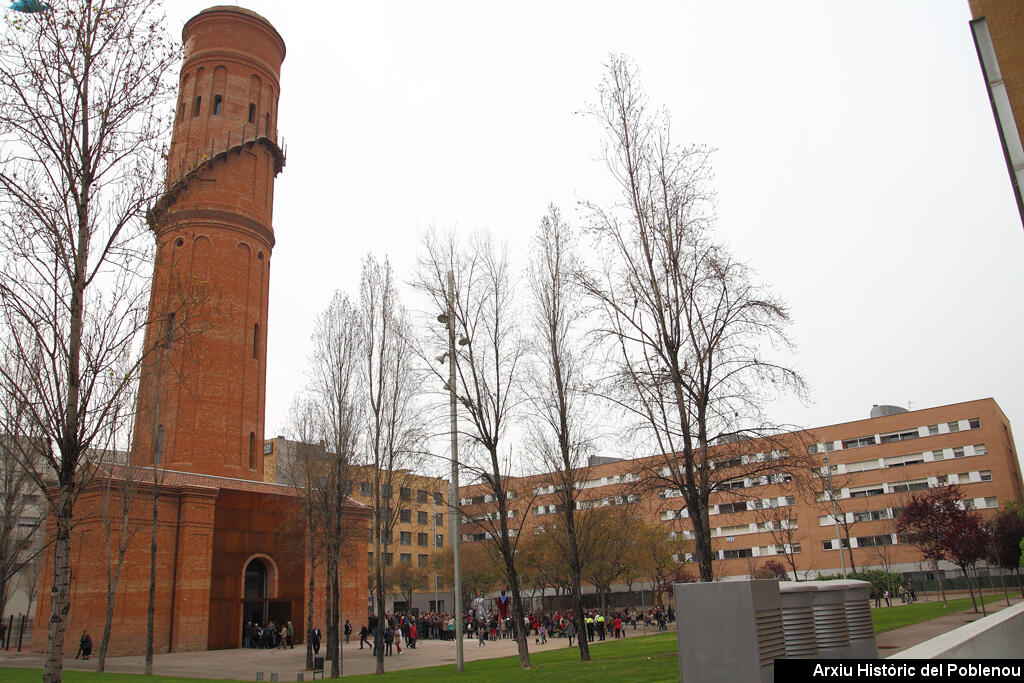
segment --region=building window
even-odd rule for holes
[[[392,566],[393,562],[393,553],[385,553],[385,566],[390,567]]]
[[[909,440],[918,438],[919,434],[917,430],[908,430],[908,431],[889,433],[891,434],[885,434],[880,436],[880,443],[889,443],[899,441]]]
[[[443,504],[442,495],[440,492],[434,492],[433,494],[433,498],[434,504],[439,505]]]
[[[981,426],[979,418],[973,418],[968,421],[970,429],[980,429]]]
[[[370,482],[360,482],[360,496],[370,496],[372,491]]]
[[[198,117],[200,113],[201,107],[201,96],[197,96],[195,99],[194,104],[193,116]]]
[[[255,103],[250,103],[248,113],[248,123],[255,123],[256,107]]]
[[[718,507],[720,514],[726,514],[736,512],[745,511],[748,509],[746,501],[740,501],[738,502],[720,504]]]
[[[943,450],[933,450],[932,455],[933,461],[940,461],[944,459],[944,454]]]
[[[259,347],[259,323],[254,324],[253,335],[253,348],[252,353],[253,359],[258,359],[259,355],[258,353]]]
[[[867,547],[892,545],[893,541],[891,535],[887,534],[880,535],[859,537],[856,538],[858,547],[863,548]]]
[[[937,425],[930,425],[928,426],[929,436],[934,436],[939,434],[939,426]]]
[[[368,557],[368,566],[373,566],[373,552],[369,552],[367,553]]]
[[[860,437],[843,441],[843,449],[849,449],[875,445],[875,439],[874,435]]]
[[[436,534],[435,537],[435,547],[443,547],[444,543],[444,538],[443,534]]]
[[[965,452],[963,447],[957,447],[953,449],[953,454],[954,458],[961,458],[965,457]]]
[[[434,524],[437,526],[443,526],[443,513],[434,513]]]
[[[420,546],[426,546],[428,543],[428,535],[425,533],[418,533],[417,538],[417,544]]]
[[[744,549],[726,550],[722,551],[722,559],[726,560],[731,559],[748,558],[753,556],[751,548],[742,548]]]
[[[388,500],[392,497],[392,488],[390,484],[382,484],[380,490],[380,494],[383,499]]]
[[[836,539],[830,539],[822,542],[823,550],[827,551],[836,549],[837,543]],[[849,539],[843,537],[842,542],[842,548],[850,548]]]
[[[412,492],[411,488],[405,487],[400,487],[400,500],[405,501],[410,501]]]
[[[269,138],[270,128],[270,114],[266,112],[265,117],[265,136]]]
[[[975,444],[974,449],[975,455],[986,455],[987,451],[985,444]]]
[[[428,556],[425,554],[418,554],[417,559],[417,567],[423,568],[427,567],[428,560]]]
[[[407,523],[411,522],[411,510],[407,509],[400,509],[400,514],[399,521],[403,523]]]
[[[992,481],[992,476],[991,471],[981,471],[980,474],[981,481],[985,482]]]
[[[417,523],[421,525],[427,524],[428,520],[426,511],[417,511]]]
[[[400,532],[400,545],[406,546],[411,545],[411,532]]]
[[[949,432],[959,432],[959,421],[948,422],[947,424]]]
[[[222,95],[218,94],[214,96],[213,115],[220,115],[222,111],[222,104],[223,102]]]
[[[418,489],[417,492],[417,502],[423,504],[427,502],[428,494],[427,490]]]
[[[256,459],[255,438],[255,434],[252,432],[250,432],[249,439],[249,465],[250,469],[256,469]]]

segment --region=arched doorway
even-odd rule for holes
[[[243,599],[245,606],[244,612],[245,620],[262,625],[268,622],[268,581],[270,572],[266,562],[260,557],[255,557],[249,561],[244,570]]]
[[[255,625],[264,626],[272,621],[282,626],[292,619],[292,602],[288,599],[280,599],[278,567],[272,558],[264,554],[257,554],[250,557],[244,565],[241,578],[242,586],[242,627],[239,636],[241,646],[256,646],[251,637],[247,637],[250,623]]]

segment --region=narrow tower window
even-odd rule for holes
[[[250,103],[248,113],[248,123],[255,123],[256,111],[256,106],[254,103]]]
[[[269,112],[265,114],[265,136],[269,137],[270,131],[270,116]]]
[[[250,469],[256,469],[256,461],[255,438],[255,434],[252,432],[250,432],[249,439],[249,465]]]
[[[201,103],[201,96],[197,96],[195,99],[193,114],[194,117],[198,117],[200,113]]]
[[[175,329],[175,313],[169,313],[167,321],[167,337],[166,344],[168,349],[173,349]]]
[[[222,111],[222,101],[223,103],[222,95],[218,94],[214,96],[213,115],[220,115]]]
[[[253,358],[258,359],[259,355],[258,353],[260,337],[259,334],[259,325],[258,323],[254,325],[253,338]]]

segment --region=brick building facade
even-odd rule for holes
[[[285,42],[269,22],[255,13],[231,5],[207,8],[187,22],[183,31],[184,55],[165,191],[148,216],[157,246],[146,338],[147,355],[141,374],[133,460],[145,466],[132,472],[117,466],[104,467],[83,492],[76,505],[72,541],[72,586],[65,647],[74,651],[80,633],[88,628],[97,644],[105,621],[107,573],[103,511],[108,488],[115,526],[125,491],[133,491],[127,513],[133,530],[116,598],[109,654],[144,653],[150,578],[150,542],[154,460],[158,465],[157,567],[154,649],[159,652],[241,647],[243,622],[292,621],[299,641],[304,640],[309,572],[302,501],[294,488],[263,482],[263,442],[270,257],[275,240],[272,226],[273,184],[285,161],[276,128],[280,67],[285,55]],[[365,618],[366,565],[361,544],[343,550],[342,618],[360,624]],[[315,576],[314,612],[322,629],[326,603],[322,562]],[[38,603],[36,623],[46,623],[50,609],[49,593],[43,590]],[[366,507],[349,500],[351,523],[366,526]],[[51,585],[53,568],[52,553],[44,559],[42,586]],[[32,648],[43,651],[46,639],[36,637]]]
[[[711,527],[714,575],[719,578],[745,578],[771,558],[788,567],[788,553],[802,577],[841,572],[844,562],[848,571],[852,561],[858,569],[886,566],[897,572],[922,571],[918,549],[898,542],[892,519],[913,492],[946,484],[959,484],[968,502],[986,516],[1010,500],[1024,496],[1024,484],[1009,422],[993,399],[984,399],[920,410],[874,411],[880,416],[784,435],[768,444],[756,440],[712,446],[710,458],[722,468],[735,466],[740,474],[720,478],[710,500],[709,521]],[[609,507],[638,516],[670,533],[692,541],[692,525],[679,493],[671,488],[647,486],[645,473],[666,463],[661,456],[594,464],[580,475],[578,508]],[[542,532],[546,523],[558,523],[560,500],[552,474],[537,474],[508,482],[518,500],[512,506],[520,516],[512,526],[522,525],[522,534]],[[478,484],[459,488],[465,553],[471,553],[474,542],[483,542],[491,528],[487,516],[497,514],[487,486]],[[811,487],[799,487],[784,465],[772,476],[742,476],[743,463],[774,456],[783,464],[801,452],[811,457],[799,461],[815,468]],[[827,489],[835,490],[836,516],[845,522],[838,535]],[[841,542],[845,548],[842,560],[837,550]],[[689,574],[698,574],[692,564]]]

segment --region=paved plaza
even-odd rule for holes
[[[295,649],[276,650],[240,649],[161,654],[154,657],[154,673],[158,675],[243,680],[255,680],[257,672],[263,672],[263,679],[269,681],[271,673],[277,673],[280,681],[295,681],[301,672],[306,680],[311,680],[313,674],[305,669],[305,647],[296,645]],[[877,635],[879,654],[883,658],[983,617],[969,609]],[[454,668],[455,648],[451,641],[426,640],[418,643],[416,649],[403,648],[402,654],[385,658],[385,670],[390,671],[449,664]],[[481,648],[474,640],[466,639],[464,650],[465,662],[516,655],[516,644],[514,640],[491,641]],[[360,650],[358,643],[354,641],[343,646],[344,673],[348,675],[374,673],[375,661],[368,649]],[[145,657],[140,656],[108,657],[106,671],[114,673],[143,674]],[[0,667],[42,667],[43,655],[0,651]],[[530,653],[566,648],[568,644],[565,638],[551,638],[546,645],[537,645],[531,635]],[[90,662],[66,658],[64,667],[69,670],[94,671],[95,655]],[[999,601],[986,605],[989,615],[1005,607],[1005,602]],[[627,639],[643,634],[643,629],[627,630]],[[592,643],[598,648],[615,639]],[[657,629],[648,627],[647,634],[655,634]],[[1010,599],[1015,604],[1020,601],[1019,595]],[[900,604],[894,604],[893,609],[899,609]],[[669,628],[674,632],[674,623]]]

